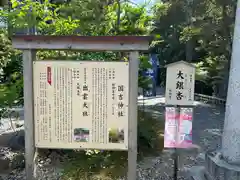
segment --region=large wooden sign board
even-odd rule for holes
[[[36,169],[37,167],[35,159],[37,153],[36,148],[47,148],[96,149],[128,150],[128,180],[136,180],[137,176],[136,172],[137,166],[137,109],[139,56],[138,51],[147,51],[152,38],[143,36],[52,36],[30,35],[20,35],[12,37],[12,41],[13,47],[23,51],[24,91],[25,143],[26,180],[36,180]],[[129,62],[104,62],[42,61],[36,61],[36,50],[65,50],[98,51],[112,51],[129,52]]]
[[[128,135],[129,83],[129,62],[118,62],[68,61],[35,61],[33,65],[34,103],[34,109],[35,141],[36,147],[43,148],[93,149],[128,150]]]

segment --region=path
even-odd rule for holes
[[[16,114],[17,112],[19,116],[17,120],[13,115],[12,120],[15,125],[16,124],[20,125],[24,124],[24,112],[23,108],[19,107],[17,108],[12,108],[12,111],[16,112]],[[12,129],[11,124],[9,120],[9,118],[2,118],[0,124],[0,134],[6,131],[7,130],[8,130]]]
[[[194,112],[193,129],[193,144],[197,145],[198,148],[193,149],[189,150],[181,150],[180,155],[180,168],[179,179],[187,179],[189,168],[196,165],[204,165],[204,160],[205,154],[204,154],[207,150],[214,149],[220,146],[221,139],[221,135],[224,121],[224,114],[225,110],[224,107],[210,105],[204,104],[200,102],[195,102]],[[154,157],[147,158],[141,163],[140,168],[142,172],[138,172],[141,174],[148,174],[148,180],[166,180],[171,179],[173,172],[173,162],[171,156],[171,151],[164,150],[160,157]],[[156,98],[144,100],[144,104],[146,111],[152,112],[154,116],[159,117],[163,117],[160,120],[164,119],[164,107],[165,99],[161,91]],[[143,105],[143,101],[141,97],[139,97],[139,105]],[[144,178],[139,177],[140,180]]]

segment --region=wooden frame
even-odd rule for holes
[[[149,42],[153,39],[148,36],[47,36],[25,35],[19,35],[12,38],[13,47],[19,49],[23,50],[24,83],[24,106],[25,128],[25,136],[26,180],[36,180],[36,166],[35,162],[36,152],[34,136],[34,124],[33,79],[33,62],[36,58],[36,50],[44,49],[47,50],[69,50],[96,51],[126,51],[130,52],[129,65],[129,70],[131,74],[129,81],[130,86],[129,95],[129,106],[131,110],[129,112],[129,138],[128,145],[129,143],[128,156],[128,180],[136,180],[137,176],[136,172],[137,166],[137,113],[138,81],[138,69],[139,59],[138,51],[147,51],[149,47]]]
[[[14,47],[18,49],[45,49],[54,50],[52,49],[61,50],[72,50],[95,51],[144,51],[148,50],[149,42],[152,38],[148,36],[52,36],[30,35],[21,35],[17,36],[13,36],[12,42]]]

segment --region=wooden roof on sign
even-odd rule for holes
[[[74,50],[95,51],[108,51],[106,50],[113,51],[146,51],[149,47],[149,43],[154,39],[150,36],[59,36],[27,35],[16,35],[12,37],[12,41],[14,48],[21,49],[54,49],[65,50],[70,49]]]
[[[184,64],[190,67],[195,68],[196,68],[195,65],[192,64],[185,61],[179,61],[172,63],[168,64],[165,66],[166,68],[180,64]]]

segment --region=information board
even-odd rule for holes
[[[128,62],[113,62],[75,61],[36,61],[33,65],[33,70],[34,78],[33,82],[34,86],[34,106],[35,137],[36,147],[41,148],[82,149],[110,149],[128,150],[128,128],[129,78],[129,66]]]

